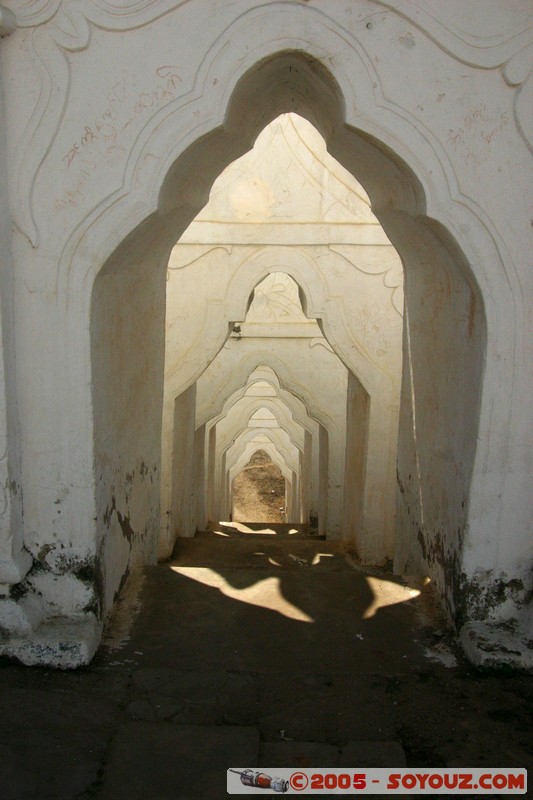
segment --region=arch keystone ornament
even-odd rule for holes
[[[319,130],[331,155],[364,186],[374,214],[403,261],[405,280],[402,382],[398,426],[396,570],[428,574],[472,661],[530,665],[527,597],[531,587],[530,519],[531,377],[526,370],[531,237],[530,132],[524,111],[530,92],[531,7],[527,0],[492,2],[490,16],[476,5],[453,2],[428,7],[406,0],[321,4],[239,0],[213,9],[210,0],[121,2],[84,0],[78,3],[4,0],[18,22],[14,31],[8,14],[1,46],[5,129],[0,140],[0,205],[2,276],[2,332],[5,385],[6,474],[16,483],[21,512],[0,528],[0,553],[24,552],[23,570],[1,585],[2,652],[26,662],[72,667],[90,661],[106,616],[130,567],[156,561],[160,524],[161,441],[164,371],[166,269],[172,248],[207,201],[211,187],[226,166],[250,150],[261,131],[282,113],[298,113]],[[308,317],[330,319],[335,296],[328,289],[325,309],[314,305],[322,297],[319,279],[308,287]],[[197,376],[189,363],[189,381],[176,414],[183,424],[194,419]],[[288,369],[264,355],[248,362],[248,376],[261,363],[274,368],[284,388]],[[323,333],[338,353],[344,324],[341,313]],[[307,255],[300,241],[301,258],[296,267],[276,265],[297,281]],[[249,293],[266,274],[252,257]],[[370,419],[375,385],[360,382],[370,401]],[[353,354],[354,376],[367,352]],[[326,418],[320,422],[319,440],[327,441]],[[229,332],[221,328],[217,342],[223,347]],[[233,393],[246,383],[247,376],[229,388]],[[383,269],[391,288],[396,277]]]

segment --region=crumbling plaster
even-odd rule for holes
[[[8,168],[0,207],[3,229],[1,256],[14,278],[1,284],[8,453],[6,470],[18,491],[1,519],[4,652],[28,662],[74,667],[89,660],[98,642],[101,622],[128,566],[128,555],[107,549],[106,508],[118,537],[120,520],[131,519],[122,532],[140,544],[144,535],[156,536],[159,499],[160,428],[155,415],[143,416],[144,395],[127,390],[128,370],[148,368],[154,393],[162,398],[165,270],[171,248],[205,202],[214,179],[228,163],[250,148],[258,132],[280,112],[295,111],[307,116],[325,137],[330,152],[366,186],[374,211],[403,260],[406,273],[406,317],[398,466],[400,569],[412,564],[429,571],[472,659],[525,663],[532,653],[522,646],[529,622],[531,486],[531,377],[526,368],[530,329],[526,313],[530,295],[531,7],[528,1],[491,0],[489,9],[457,0],[415,6],[407,0],[361,0],[348,4],[285,2],[213,4],[207,0],[115,3],[3,0],[13,17],[3,24],[1,49],[6,138],[0,142],[2,169]],[[125,307],[129,310],[160,355],[144,361],[129,339]],[[509,627],[513,647],[497,648],[501,624]],[[132,519],[127,505],[151,509],[148,517]],[[122,308],[119,331],[103,314]],[[107,369],[114,352],[123,356],[119,372]],[[16,615],[27,622],[24,633],[12,633]],[[24,609],[24,602],[40,606],[35,618]],[[142,557],[155,558],[152,543]],[[129,496],[127,476],[136,471]]]

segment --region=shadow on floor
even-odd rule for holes
[[[432,611],[431,588],[380,571],[366,572],[352,563],[334,543],[237,532],[225,538],[212,531],[178,543],[174,560],[134,575],[108,626],[106,642],[89,668],[72,673],[17,667],[3,661],[0,666],[1,762],[1,795],[4,800],[111,800],[225,797],[227,767],[283,765],[295,758],[294,766],[337,766],[369,767],[374,757],[383,765],[397,766],[404,753],[410,766],[532,766],[529,748],[531,682],[527,676],[483,674],[454,658],[445,629]]]

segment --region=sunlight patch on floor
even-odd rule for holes
[[[420,590],[406,586],[381,578],[367,576],[366,580],[374,598],[371,604],[365,611],[363,615],[363,619],[369,619],[375,616],[379,609],[392,605],[409,601],[419,596]]]
[[[313,557],[311,564],[314,566],[320,564],[322,558],[332,558],[336,555],[335,554],[330,552],[326,553],[320,552],[321,553],[316,553]]]
[[[237,530],[243,533],[262,534],[267,534],[276,535],[276,531],[271,528],[267,527],[263,528],[251,528],[245,524],[237,521],[231,522],[220,522],[219,524],[221,527],[226,526]]]
[[[274,611],[292,620],[311,623],[315,621],[302,610],[285,599],[281,591],[279,577],[268,577],[242,589],[235,588],[221,575],[212,569],[208,568],[171,566],[171,569],[181,575],[210,587],[216,588],[225,596],[238,601]]]

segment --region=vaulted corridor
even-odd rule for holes
[[[0,794],[3,800],[213,800],[224,795],[227,766],[400,764],[416,767],[533,767],[530,740],[533,578],[531,555],[532,484],[531,259],[532,49],[531,0],[448,0],[230,0],[0,0]],[[248,499],[241,485],[258,460],[274,473],[270,507]]]
[[[259,449],[266,451],[285,479],[284,519],[290,524],[313,522],[326,541],[340,541],[366,565],[394,563],[395,572],[430,577],[442,609],[473,664],[530,664],[527,414],[530,399],[525,370],[525,264],[527,127],[522,119],[524,97],[522,9],[507,15],[499,2],[496,24],[507,32],[497,41],[484,28],[486,16],[472,10],[463,16],[475,49],[437,20],[454,17],[447,4],[423,22],[393,6],[378,24],[364,4],[244,3],[218,4],[215,16],[199,12],[204,0],[167,7],[157,1],[96,10],[83,0],[70,20],[55,3],[35,15],[22,6],[3,28],[2,53],[11,77],[6,84],[7,138],[0,143],[7,178],[0,222],[7,233],[2,297],[6,401],[0,412],[6,444],[3,466],[5,497],[0,539],[0,652],[29,664],[71,668],[89,664],[99,647],[104,623],[132,570],[170,558],[175,542],[233,514],[235,478]],[[514,171],[504,190],[500,173],[512,163]],[[100,68],[112,54],[117,71]]]
[[[189,537],[212,521],[232,517],[235,480],[258,451],[265,451],[286,479],[282,521],[307,524],[313,518],[321,535],[349,542],[366,562],[379,563],[395,556],[396,466],[402,362],[403,302],[403,270],[401,260],[372,211],[368,196],[359,182],[328,153],[324,139],[312,124],[297,114],[283,114],[266,126],[249,152],[229,165],[213,183],[208,202],[172,249],[167,270],[161,492],[162,518],[159,557],[167,558],[177,537]]]

